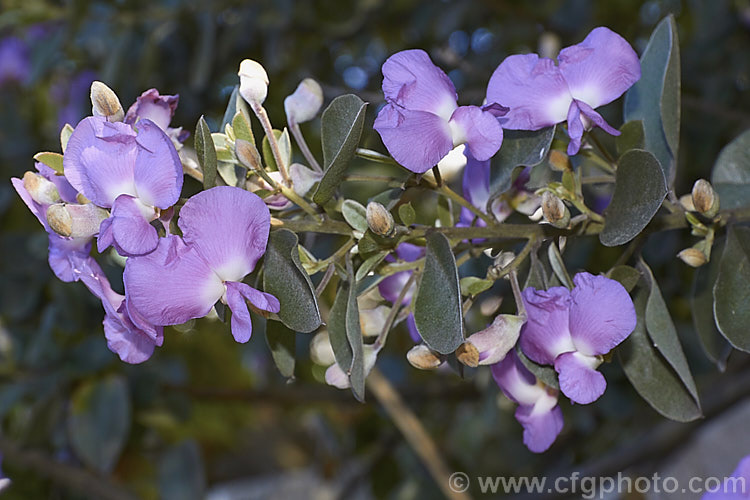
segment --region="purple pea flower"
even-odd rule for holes
[[[249,300],[252,306],[262,311],[279,312],[280,304],[276,297],[253,288],[242,282],[243,278],[253,270],[257,262],[265,252],[270,228],[270,213],[263,200],[254,194],[235,187],[219,186],[199,193],[189,199],[181,209],[178,224],[184,236],[171,235],[160,239],[153,253],[129,258],[124,271],[124,281],[129,315],[138,324],[141,319],[155,325],[174,325],[205,316],[219,299],[232,310],[231,329],[236,342],[247,342],[251,336],[252,324],[245,300]]]
[[[117,122],[111,123],[101,117],[87,117],[80,122],[70,137],[64,157],[65,175],[72,186],[99,207],[111,208],[111,216],[101,223],[97,244],[100,253],[112,244],[121,255],[129,256],[146,254],[156,247],[159,239],[157,230],[149,223],[159,216],[159,210],[166,210],[178,201],[183,182],[182,165],[171,139],[154,122],[142,118],[137,124],[137,132],[129,125]]]
[[[523,441],[529,450],[535,453],[545,452],[552,444],[561,431],[563,424],[563,417],[561,409],[557,403],[558,395],[556,390],[545,385],[534,376],[521,362],[513,349],[501,361],[491,366],[491,371],[494,379],[504,394],[510,399],[519,405],[515,413],[515,417],[523,427]]]
[[[720,486],[714,491],[709,491],[702,496],[702,500],[746,500],[750,495],[750,455],[742,458],[730,478],[726,478]]]
[[[472,155],[480,160],[488,160],[499,150],[503,137],[502,130],[496,118],[507,110],[501,106],[492,103],[481,108],[476,106],[458,106],[456,90],[448,76],[439,68],[433,64],[427,53],[422,50],[415,49],[398,52],[387,59],[382,68],[384,77],[382,87],[387,104],[379,113],[374,124],[388,150],[395,160],[412,172],[423,173],[432,168],[456,146],[466,144]]]
[[[70,185],[65,177],[56,175],[51,168],[41,163],[36,163],[36,168],[39,174],[28,172],[24,175],[24,179],[11,178],[11,183],[22,200],[48,233],[49,243],[48,262],[55,275],[62,281],[67,282],[77,281],[74,271],[84,261],[89,258],[92,237],[66,238],[59,235],[52,230],[47,220],[47,208],[58,201],[76,204],[77,191]],[[31,191],[25,186],[30,183],[34,184]]]
[[[633,303],[625,288],[618,282],[603,276],[595,276],[583,271],[574,277],[575,288],[555,287],[545,291],[532,288],[525,289],[522,294],[527,314],[527,322],[521,331],[520,346],[525,355],[539,364],[553,365],[559,376],[560,389],[572,401],[581,404],[588,404],[599,398],[606,390],[606,382],[602,374],[595,369],[602,363],[601,356],[607,353],[630,335],[636,324],[636,315]]]
[[[580,147],[584,127],[593,124],[613,135],[619,135],[619,131],[610,126],[594,109],[618,98],[641,77],[639,57],[625,39],[607,28],[600,27],[594,29],[581,43],[563,49],[558,56],[558,66],[550,59],[540,57],[536,54],[514,55],[507,57],[494,72],[488,85],[487,102],[498,102],[511,109],[501,120],[502,128],[517,130],[536,130],[562,122],[567,121],[570,140],[567,151],[570,156],[576,154]]]
[[[189,132],[183,131],[182,127],[176,128],[169,127],[179,102],[179,95],[160,95],[157,89],[153,88],[143,92],[129,108],[124,118],[125,123],[134,127],[139,120],[144,119],[152,121],[171,138],[177,147],[189,137]]]
[[[407,270],[395,273],[385,278],[379,283],[378,288],[381,295],[385,300],[392,303],[397,307],[396,301],[412,275],[413,271]],[[396,250],[397,257],[406,262],[413,262],[424,256],[425,252],[424,248],[413,244],[404,242],[399,244]],[[409,314],[406,320],[407,327],[411,337],[414,342],[421,342],[422,339],[417,330],[413,314]],[[405,294],[402,304],[407,305],[409,304],[416,289],[416,283],[413,283],[409,290]],[[390,262],[395,261],[390,255],[385,259]]]

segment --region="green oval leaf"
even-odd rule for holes
[[[698,393],[678,336],[665,302],[652,272],[642,259],[638,265],[643,271],[644,278],[650,289],[645,312],[646,330],[654,345],[659,352],[675,371],[698,406],[699,404]]]
[[[719,273],[720,257],[723,253],[724,245],[724,240],[716,242],[712,251],[715,257],[706,265],[698,267],[695,271],[690,300],[693,323],[700,343],[706,356],[722,371],[725,369],[726,358],[730,351],[729,345],[717,328],[714,318],[713,305],[713,289]]]
[[[628,379],[640,396],[661,415],[676,421],[687,422],[700,418],[702,414],[700,407],[672,368],[653,345],[646,331],[646,323],[645,319],[648,296],[648,290],[642,288],[635,294],[634,303],[637,315],[637,323],[635,329],[630,335],[617,349],[617,356]]]
[[[201,116],[198,122],[195,133],[194,144],[199,163],[203,173],[203,181],[204,189],[209,189],[216,186],[217,170],[217,154],[210,130],[203,116]]]
[[[347,223],[354,229],[363,233],[367,231],[368,225],[366,218],[366,208],[356,201],[354,200],[348,199],[343,202],[341,210],[343,216]]]
[[[734,348],[750,353],[750,306],[750,241],[750,228],[731,226],[728,231],[725,248],[720,260],[718,276],[713,289],[713,308],[717,327],[722,334]]]
[[[398,213],[402,223],[406,226],[410,226],[416,222],[416,213],[413,207],[410,202],[399,206]]]
[[[434,232],[426,236],[426,251],[424,269],[414,303],[414,316],[417,329],[425,342],[431,349],[442,354],[449,354],[455,351],[463,341],[463,329],[461,295],[455,259],[449,241],[442,233]]]
[[[367,104],[358,97],[352,94],[340,96],[333,100],[323,113],[321,119],[321,137],[325,172],[313,197],[314,201],[320,205],[326,203],[334,194],[337,188],[342,181],[348,164],[354,156],[363,130],[366,108]]]
[[[599,236],[600,242],[606,246],[616,246],[626,243],[631,240],[643,230],[659,209],[667,193],[664,176],[657,160],[651,153],[641,150],[630,150],[619,159],[614,192],[612,200],[605,212],[605,225]]]
[[[102,380],[85,382],[76,389],[71,398],[71,412],[68,419],[67,426],[71,445],[75,453],[87,466],[106,473],[111,472],[116,464],[129,435],[131,420],[131,403],[126,381],[120,377],[109,377]]]
[[[536,131],[504,130],[503,142],[498,154],[492,159],[491,168],[490,198],[488,204],[496,197],[509,189],[511,185],[511,178],[513,170],[520,166],[535,166],[542,162],[548,154],[555,132],[555,126],[551,126]],[[489,204],[486,210],[490,210]]]
[[[621,134],[615,138],[616,149],[619,157],[631,149],[646,149],[645,140],[645,134],[642,120],[634,120],[624,123],[619,129]]]
[[[277,321],[268,320],[266,324],[265,332],[267,345],[271,351],[274,362],[280,373],[287,378],[294,378],[295,358],[296,334],[282,323]]]
[[[616,281],[618,281],[629,293],[634,288],[640,279],[641,273],[636,269],[632,267],[623,265],[613,267],[607,274],[607,277]]]
[[[298,238],[294,233],[286,229],[280,229],[271,232],[266,253],[264,259],[264,270],[263,275],[264,291],[273,295],[279,299],[281,307],[278,316],[282,323],[295,332],[309,333],[316,329],[322,323],[314,288],[308,274],[304,270],[299,259]]]
[[[37,161],[40,162],[54,170],[56,174],[63,175],[63,155],[58,153],[50,152],[40,152],[35,154],[33,158]]]
[[[750,129],[741,134],[722,149],[713,167],[711,181],[720,198],[721,207],[732,209],[750,205]]]
[[[646,150],[652,152],[659,162],[666,180],[670,186],[674,179],[677,158],[680,124],[680,64],[679,45],[676,23],[673,16],[669,15],[660,22],[654,30],[641,58],[641,78],[626,92],[624,104],[624,121],[642,120],[645,137]]]

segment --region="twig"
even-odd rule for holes
[[[408,292],[416,278],[416,272],[413,272],[400,292],[395,303],[393,305],[385,322],[381,332],[374,343],[375,349],[376,351],[383,347],[399,310]]]
[[[321,173],[324,172],[309,148],[299,126],[296,122],[289,123],[289,125],[296,142],[306,160],[315,171]]]
[[[335,266],[332,262],[326,270],[325,274],[316,288],[315,293],[316,297],[320,297],[320,296],[330,281],[335,271]]]
[[[367,387],[383,407],[395,425],[427,468],[440,489],[447,498],[453,500],[469,500],[471,496],[467,493],[460,494],[450,489],[450,471],[441,456],[439,450],[416,416],[404,402],[387,379],[377,368],[373,368],[367,379]]]
[[[265,134],[268,139],[271,150],[281,176],[285,185],[290,186],[290,178],[285,164],[284,164],[276,137],[266,111],[260,103],[255,102],[251,103],[251,107],[259,120],[260,121]]]

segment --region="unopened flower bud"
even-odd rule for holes
[[[705,264],[707,260],[705,253],[695,248],[686,248],[677,254],[677,257],[681,259],[685,263],[690,266],[696,268],[701,266]]]
[[[680,205],[684,208],[684,210],[692,212],[696,211],[692,198],[692,194],[685,194],[680,197],[679,200]]]
[[[548,191],[545,191],[542,196],[542,211],[546,220],[551,224],[559,228],[567,227],[570,221],[570,213],[567,207],[562,200],[552,193]]]
[[[324,330],[312,337],[309,348],[310,350],[310,357],[313,362],[314,363],[321,366],[329,366],[335,363],[335,359],[328,332]]]
[[[92,237],[98,233],[101,222],[110,216],[107,211],[90,203],[85,205],[58,203],[49,206],[47,210],[47,220],[50,227],[58,234],[65,237],[81,238],[86,237]]]
[[[27,171],[23,177],[23,183],[24,187],[28,192],[34,201],[43,205],[49,205],[60,201],[60,195],[55,184],[42,176],[33,172]]]
[[[388,236],[393,233],[395,225],[394,220],[390,212],[381,204],[377,202],[369,202],[366,208],[366,218],[369,228],[376,234],[382,236]]]
[[[480,354],[478,349],[470,342],[465,342],[460,345],[456,351],[456,356],[459,362],[467,366],[474,368],[478,366]]]
[[[240,78],[240,84],[239,93],[248,103],[260,105],[266,100],[269,81],[267,73],[261,64],[253,60],[246,59],[241,62],[238,74]]]
[[[461,363],[471,367],[494,364],[502,360],[517,342],[522,327],[525,322],[524,317],[513,315],[499,314],[488,327],[469,336],[456,352],[457,358]]]
[[[569,156],[563,152],[558,150],[551,150],[549,156],[548,162],[550,166],[553,170],[563,172],[568,171],[572,171],[572,167],[570,161]]]
[[[290,123],[303,123],[312,120],[317,114],[323,104],[323,91],[318,82],[310,78],[305,78],[298,86],[295,91],[284,100],[284,106],[288,122]]]
[[[700,179],[694,183],[692,191],[692,199],[695,209],[700,213],[708,217],[712,217],[716,215],[719,209],[719,198],[710,183],[704,179]]]
[[[255,171],[260,170],[263,168],[260,155],[255,145],[248,141],[240,139],[235,140],[235,154],[240,162],[247,167]]]
[[[423,344],[416,345],[407,352],[407,361],[414,367],[421,370],[429,370],[438,368],[443,362],[439,355]]]
[[[100,116],[104,117],[110,122],[119,122],[124,120],[124,111],[120,102],[115,92],[102,82],[94,81],[91,86],[90,95],[92,106],[92,112],[94,116]]]

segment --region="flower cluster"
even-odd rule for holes
[[[183,183],[183,167],[178,151],[187,135],[182,129],[169,127],[178,102],[178,96],[161,96],[155,88],[144,92],[125,114],[114,92],[98,81],[92,85],[93,116],[81,119],[63,146],[62,173],[40,162],[36,164],[37,172],[26,172],[22,179],[12,178],[12,185],[49,234],[49,263],[58,278],[66,282],[82,281],[101,302],[105,310],[104,332],[110,349],[126,362],[139,363],[149,358],[155,347],[163,344],[163,327],[206,315],[218,300],[227,303],[233,312],[232,333],[238,342],[247,342],[252,329],[245,298],[258,310],[279,312],[279,300],[241,282],[265,251],[270,228],[270,213],[264,202],[256,195],[235,187],[217,187],[204,191],[184,202],[177,225],[183,236],[172,234],[171,221],[175,214]],[[90,253],[94,238],[100,254],[112,246],[120,256],[127,257],[124,273],[125,295],[115,292],[99,264]]]

